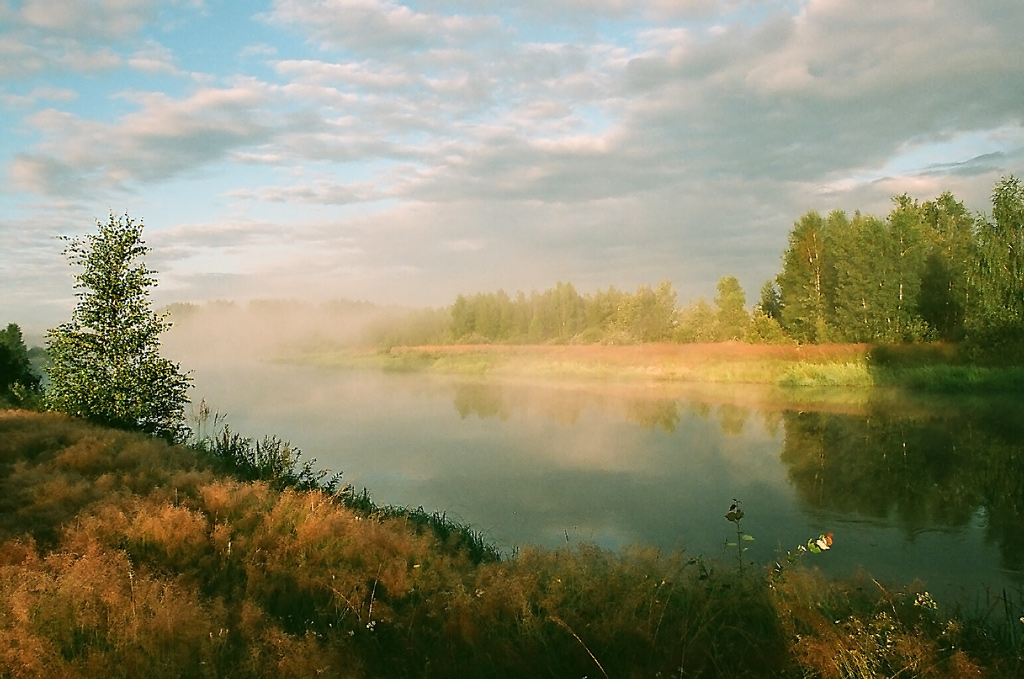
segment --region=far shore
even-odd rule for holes
[[[316,347],[285,357],[286,361],[328,367],[374,369],[392,372],[415,372],[457,375],[485,375],[499,378],[594,380],[649,384],[762,385],[787,389],[858,388],[892,387],[945,393],[1024,391],[1024,367],[981,365],[963,360],[956,346],[943,344],[903,345],[894,346],[861,344],[773,345],[726,342],[703,344],[565,345],[456,344],[446,345],[398,346],[384,348]]]

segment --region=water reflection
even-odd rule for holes
[[[730,395],[662,396],[550,389],[545,398],[538,398],[538,386],[490,384],[463,384],[455,387],[454,405],[461,416],[508,418],[531,408],[564,425],[577,426],[585,409],[671,435],[693,428],[692,418],[715,424],[724,437],[740,437],[755,414],[766,439],[782,434],[778,456],[798,505],[805,513],[833,526],[841,525],[857,550],[857,561],[848,561],[845,572],[863,564],[898,579],[945,571],[950,592],[975,575],[1008,571],[1012,582],[1019,581],[1024,562],[1024,410],[1016,400],[927,398],[889,392],[854,400],[832,399],[831,412],[795,409],[772,401],[772,394],[764,392],[758,408],[729,401]],[[978,533],[983,543],[997,546],[999,564],[987,563],[986,549],[971,540]]]
[[[613,419],[620,419],[647,429],[659,429],[668,434],[676,433],[684,410],[703,419],[717,421],[722,432],[728,435],[740,435],[751,412],[751,408],[733,403],[714,404],[709,402],[681,400],[679,396],[639,395],[623,387],[614,388],[597,391],[576,385],[543,386],[535,384],[515,384],[488,382],[459,382],[454,384],[453,402],[456,410],[463,419],[472,416],[483,418],[495,417],[506,421],[514,412],[539,413],[565,426],[576,426],[584,410],[596,410]]]
[[[1020,585],[1022,560],[1021,513],[1024,506],[1024,413],[1019,403],[908,399],[890,394],[843,392],[799,404],[786,394],[743,386],[526,383],[353,372],[306,367],[262,365],[255,369],[226,366],[196,372],[196,393],[227,414],[234,429],[252,435],[275,433],[291,441],[358,487],[367,487],[379,502],[417,506],[472,524],[504,549],[531,543],[548,547],[585,540],[616,548],[635,542],[721,557],[730,528],[722,516],[733,496],[744,500],[744,530],[756,537],[749,556],[763,562],[821,532],[836,532],[836,548],[818,563],[829,572],[850,572],[862,567],[882,579],[907,580],[920,576],[937,592]]]
[[[1019,570],[1024,564],[1024,538],[1020,529],[1024,526],[1024,414],[1015,402],[994,401],[987,403],[935,403],[932,410],[907,415],[887,404],[864,415],[800,412],[785,413],[785,434],[781,458],[801,499],[811,507],[894,521],[909,537],[928,529],[965,529],[983,516],[986,538],[997,543],[1005,568]]]

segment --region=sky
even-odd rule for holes
[[[314,300],[343,298],[415,306],[446,306],[460,293],[543,290],[566,280],[583,292],[673,281],[681,304],[713,296],[720,277],[736,275],[753,303],[762,284],[778,272],[790,227],[807,211],[855,210],[885,216],[896,193],[927,200],[949,190],[973,212],[989,211],[991,189],[1002,175],[1024,175],[1024,4],[1018,0],[470,0],[0,0],[0,323],[17,322],[31,336],[66,320],[75,301],[72,274],[57,236],[84,235],[112,213],[144,221],[150,266],[159,273],[154,302],[299,298]]]

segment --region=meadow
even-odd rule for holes
[[[378,507],[370,496],[308,474],[296,455],[267,475],[266,458],[227,454],[222,444],[175,446],[142,435],[101,428],[59,415],[0,410],[0,677],[764,677],[1017,677],[1024,671],[1024,622],[1020,597],[1005,593],[999,609],[947,610],[920,587],[883,584],[866,575],[839,582],[827,581],[813,569],[812,554],[794,549],[771,564],[713,561],[680,552],[668,554],[640,546],[614,552],[588,544],[546,551],[525,546],[507,555],[486,548],[469,529],[414,509]],[[741,517],[723,508],[722,533],[743,548]],[[252,451],[243,441],[231,450]]]
[[[379,370],[560,378],[683,383],[757,384],[784,387],[902,387],[919,390],[954,391],[1024,391],[1024,368],[991,360],[978,360],[951,344],[887,345],[853,344],[796,344],[774,345],[733,342],[681,344],[665,343],[620,345],[570,344],[523,345],[465,344],[390,347],[382,349],[344,347],[312,348],[288,356],[286,360],[328,367],[370,368]]]

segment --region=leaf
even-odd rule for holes
[[[755,539],[752,535],[747,534],[743,534],[742,536],[742,540],[751,542],[756,540]]]

